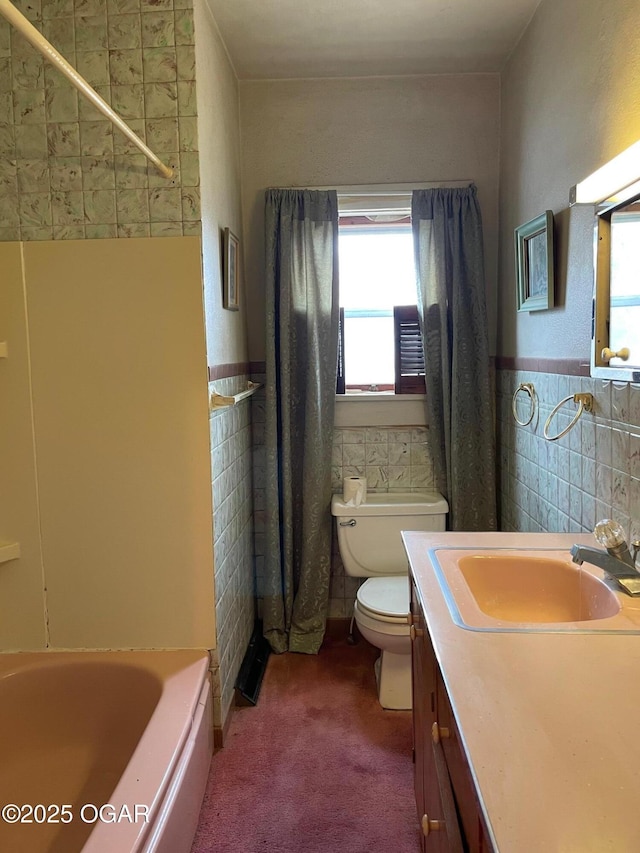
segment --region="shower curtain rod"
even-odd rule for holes
[[[162,162],[155,154],[111,107],[47,40],[27,18],[8,0],[0,0],[0,13],[42,54],[45,59],[69,79],[76,89],[104,115],[149,159],[163,176],[167,178],[173,177],[174,170]]]

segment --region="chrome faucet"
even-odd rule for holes
[[[595,524],[594,533],[597,540],[606,550],[599,549],[575,544],[571,549],[571,554],[573,562],[581,566],[584,561],[602,569],[608,576],[612,577],[625,592],[632,596],[640,596],[640,573],[636,567],[636,558],[640,549],[640,542],[636,541],[632,543],[633,555],[630,551],[625,539],[624,531],[620,524],[610,519],[605,519]]]

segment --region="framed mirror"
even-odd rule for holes
[[[637,184],[623,195],[619,194],[602,202],[596,209],[595,244],[595,285],[593,318],[591,376],[639,382],[640,378],[640,189]]]

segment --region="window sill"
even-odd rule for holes
[[[419,394],[410,394],[396,395],[379,392],[347,395],[336,395],[335,420],[335,427],[392,426],[422,426],[426,425],[425,395]]]
[[[347,402],[370,402],[374,401],[393,402],[398,402],[425,401],[427,395],[421,394],[395,394],[392,392],[364,392],[358,393],[336,394],[336,402],[346,403]]]

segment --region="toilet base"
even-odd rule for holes
[[[412,710],[411,655],[394,653],[384,650],[374,664],[379,702],[383,708],[391,710]]]

